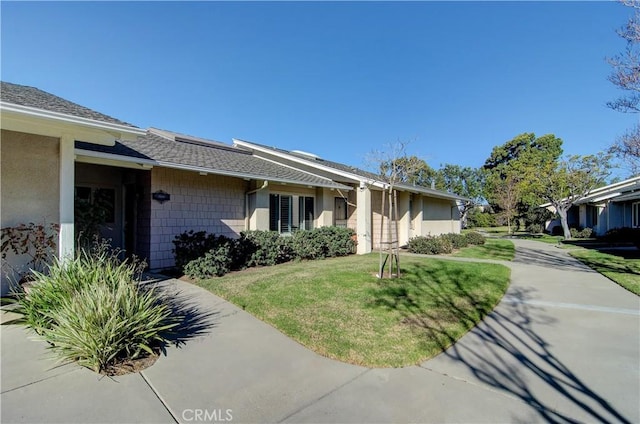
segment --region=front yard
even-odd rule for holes
[[[312,261],[300,261],[269,267],[254,268],[229,274],[224,277],[198,281],[199,285],[243,308],[319,354],[346,362],[371,367],[396,367],[416,364],[437,354],[449,346],[482,319],[501,299],[509,284],[510,270],[502,265],[458,262],[428,258],[401,256],[402,278],[390,279],[376,279],[379,254],[363,255]]]
[[[570,254],[584,263],[588,266],[604,275],[626,289],[640,296],[640,253],[637,249],[623,250],[611,250],[609,254],[594,249],[580,248],[574,248],[569,251]]]
[[[483,245],[473,246],[467,247],[462,249],[452,256],[479,259],[485,259],[511,261],[514,259],[515,253],[515,246],[511,240],[488,238]]]

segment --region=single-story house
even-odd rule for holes
[[[358,253],[367,253],[380,244],[380,201],[384,183],[374,174],[299,152],[290,152],[238,140],[232,145],[155,128],[142,129],[35,88],[3,82],[0,87],[1,147],[1,176],[0,215],[2,228],[30,222],[60,224],[57,250],[61,258],[74,252],[75,203],[101,202],[107,208],[101,233],[115,245],[146,259],[152,271],[174,266],[172,250],[174,237],[190,229],[234,237],[244,230],[273,230],[284,234],[326,225],[351,227],[358,233]],[[427,188],[399,185],[399,242],[404,245],[410,237],[461,231],[457,202],[461,197]],[[19,258],[8,256],[11,267],[3,266],[2,294],[8,290],[7,270],[20,266]]]
[[[592,190],[589,194],[578,201],[569,210],[567,214],[568,223],[570,228],[592,228],[595,235],[601,236],[611,229],[627,227],[632,228],[640,228],[640,175],[625,180]],[[547,223],[547,230],[552,231],[554,227],[560,225],[559,220],[553,220]],[[541,206],[546,207],[553,211],[555,211],[549,203]]]
[[[382,231],[382,197],[388,184],[381,179],[379,175],[351,166],[323,159],[314,154],[302,151],[289,151],[252,142],[234,139],[234,146],[250,150],[255,156],[317,174],[350,187],[351,190],[338,196],[331,196],[320,199],[326,212],[322,218],[321,225],[332,225],[345,226],[355,230],[358,238],[358,253],[367,253],[382,246],[380,242],[389,242],[386,231]],[[425,187],[403,184],[395,184],[398,194],[398,234],[391,235],[401,246],[406,244],[412,237],[424,235],[437,235],[445,233],[459,233],[461,229],[459,202],[467,200],[461,196]],[[388,214],[388,200],[384,213]]]

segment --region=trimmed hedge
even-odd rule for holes
[[[476,232],[470,232],[464,235],[452,233],[435,236],[420,236],[410,239],[408,245],[408,250],[413,253],[435,255],[452,253],[453,249],[458,249],[472,245],[480,245],[485,243],[485,237]]]
[[[294,258],[294,254],[290,240],[273,231],[256,231],[247,231],[241,233],[240,243],[245,245],[244,259],[244,263],[247,267],[262,266],[272,266],[281,263],[288,262]]]
[[[576,238],[580,239],[591,238],[593,231],[592,229],[587,227],[583,229],[579,230],[575,228],[570,228],[570,233],[572,238]]]
[[[231,270],[233,259],[231,255],[231,248],[230,244],[225,244],[209,251],[202,257],[191,261],[186,264],[184,268],[184,273],[190,277],[202,279],[214,276],[222,276]]]
[[[319,259],[331,257],[344,256],[355,253],[354,231],[350,229],[339,227],[322,227],[309,231],[298,231],[293,234],[292,238],[292,245],[294,254],[297,259]]]
[[[453,246],[449,240],[440,236],[436,237],[426,236],[418,236],[409,240],[408,248],[410,252],[421,254],[427,254],[434,255],[451,253],[453,250]]]
[[[450,233],[448,234],[444,234],[440,236],[444,239],[447,239],[451,244],[453,249],[460,249],[468,246],[469,244],[468,240],[465,235],[456,233]]]
[[[243,231],[239,239],[233,239],[223,236],[207,235],[204,231],[196,232],[191,231],[180,234],[174,239],[176,264],[185,274],[193,278],[207,278],[223,275],[230,271],[257,266],[270,266],[293,260],[309,259],[310,260],[349,255],[355,252],[356,243],[354,230],[338,227],[323,227],[308,231],[297,231],[291,236],[287,237],[271,231]]]
[[[465,234],[465,236],[469,245],[481,245],[485,244],[486,240],[486,238],[481,234],[477,232],[473,231]]]

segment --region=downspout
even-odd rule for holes
[[[249,230],[249,196],[258,192],[268,187],[268,180],[265,180],[260,188],[248,191],[245,194],[245,231]]]

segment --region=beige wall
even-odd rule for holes
[[[423,209],[422,236],[433,235],[433,236],[448,233],[460,233],[460,219],[458,210],[454,201],[428,197],[423,197]]]
[[[59,193],[60,169],[59,150],[60,146],[59,139],[55,138],[2,130],[0,136],[0,227],[14,226],[21,223],[59,223]],[[26,261],[22,259],[8,256],[8,266],[2,268],[2,294],[6,294],[7,284],[5,272],[13,267],[20,268]]]
[[[151,193],[162,190],[172,195],[170,200],[162,204],[152,199],[150,207],[150,249],[149,266],[153,269],[160,269],[174,266],[173,243],[175,236],[189,230],[202,231],[236,238],[245,228],[245,194],[249,189],[249,183],[243,179],[213,175],[200,175],[196,172],[159,168],[153,168],[151,179]]]

